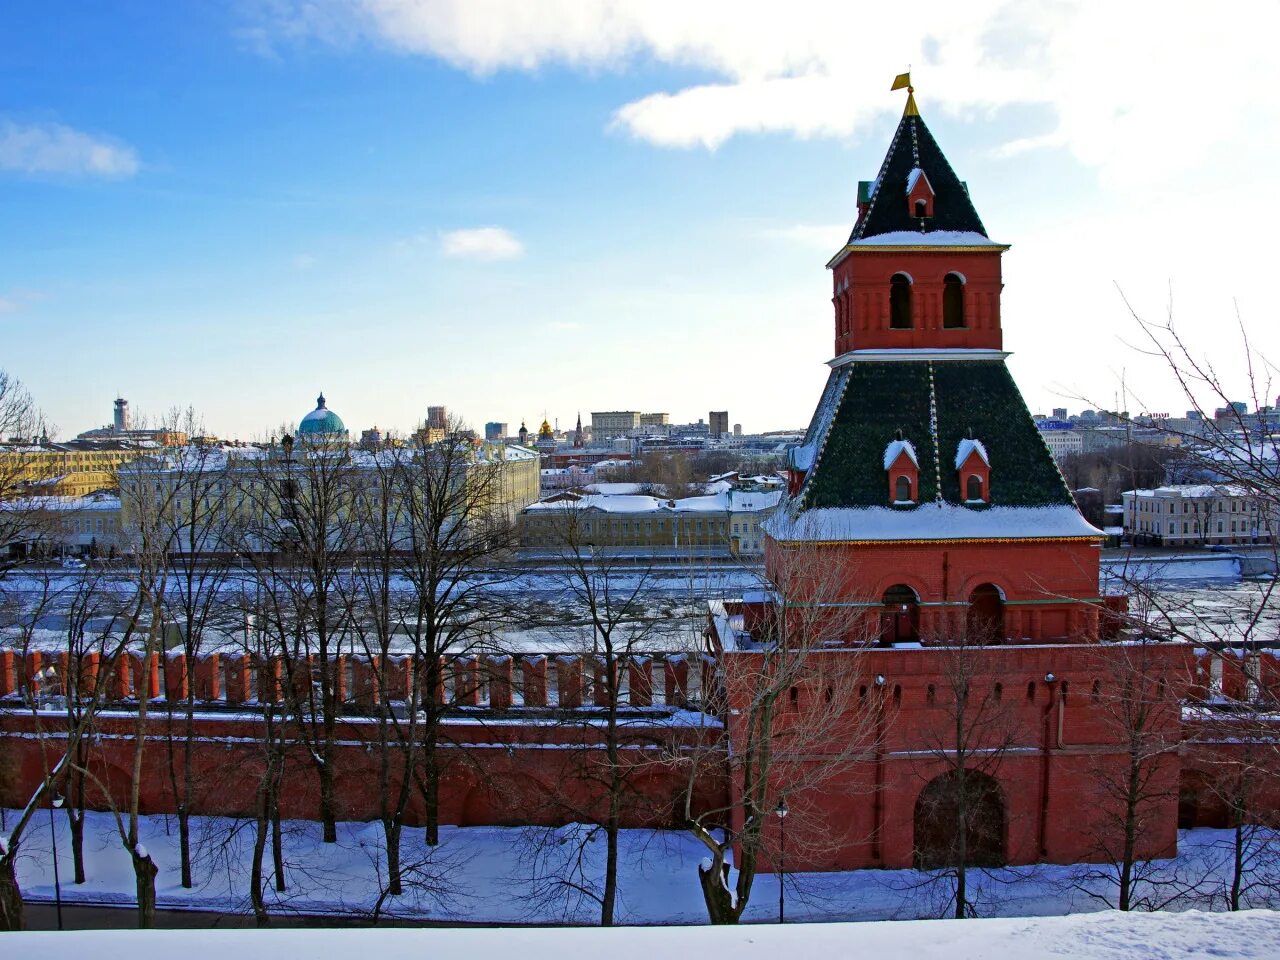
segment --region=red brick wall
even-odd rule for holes
[[[916,802],[924,786],[948,769],[947,755],[954,747],[954,679],[962,656],[968,665],[973,719],[966,723],[967,748],[976,751],[969,768],[988,771],[999,782],[1006,808],[1006,851],[1010,864],[1038,862],[1069,863],[1104,859],[1113,846],[1120,809],[1106,787],[1124,773],[1123,726],[1118,718],[1119,676],[1125,672],[1124,648],[1077,645],[966,649],[878,649],[811,654],[809,684],[801,684],[798,698],[782,697],[775,793],[806,782],[806,769],[827,767],[829,775],[819,786],[788,795],[788,868],[821,870],[912,866]],[[1179,718],[1178,702],[1189,670],[1187,646],[1163,645],[1151,653],[1150,673],[1169,678],[1151,732],[1172,746],[1154,765],[1153,779],[1162,795],[1145,806],[1141,856],[1170,856],[1176,849]],[[807,698],[822,695],[824,685],[850,675],[848,713],[825,745],[805,742],[797,760],[787,752],[787,714],[808,718]],[[763,653],[728,653],[724,656],[730,736],[740,749],[746,743],[751,681],[764,668]],[[844,736],[862,736],[867,750],[855,760],[843,755]],[[768,826],[776,841],[776,822]]]

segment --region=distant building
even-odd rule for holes
[[[641,426],[641,413],[637,411],[604,411],[606,412],[591,412],[591,433],[594,439],[599,440],[630,436]],[[665,416],[659,414],[654,416]]]
[[[729,432],[729,415],[727,411],[710,411],[709,416],[709,432],[712,437],[717,438],[721,437]]]
[[[736,437],[740,437],[743,435],[742,424],[740,423],[735,423],[733,426],[733,435]]]
[[[128,401],[123,398],[117,398],[114,403],[114,411],[113,422],[116,432],[123,433],[130,430],[130,418],[128,405]]]
[[[509,426],[507,422],[499,422],[491,421],[485,423],[484,432],[486,441],[491,442],[497,442],[507,438]]]
[[[447,429],[447,410],[446,406],[440,405],[429,405],[427,411],[426,426],[431,429],[435,429],[443,431]]]
[[[1065,456],[1082,452],[1083,446],[1083,436],[1081,431],[1076,430],[1073,424],[1063,418],[1036,420],[1036,426],[1055,461],[1059,461]]]
[[[1274,520],[1268,507],[1243,487],[1229,484],[1180,484],[1157,488],[1125,491],[1122,495],[1125,534],[1136,543],[1176,546],[1185,545],[1270,543],[1273,535]]]
[[[641,413],[639,425],[643,427],[661,427],[669,425],[670,421],[669,413],[661,412],[653,413]]]

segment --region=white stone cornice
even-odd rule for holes
[[[931,361],[935,362],[948,361],[1002,361],[1012,354],[1007,351],[977,348],[885,348],[881,349],[861,349],[847,352],[828,361],[828,366],[834,369],[851,363],[862,362],[920,362]]]

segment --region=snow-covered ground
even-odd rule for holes
[[[592,841],[590,828],[577,826],[554,830],[507,828],[442,828],[442,844],[432,851],[423,844],[421,829],[406,829],[402,861],[411,868],[405,894],[385,901],[381,912],[400,917],[492,923],[593,923],[599,908],[576,888],[598,888],[604,853],[603,836]],[[340,823],[338,844],[321,844],[318,823],[293,822],[285,824],[286,893],[267,892],[272,910],[370,917],[383,889],[379,879],[384,858],[381,826],[375,823]],[[252,833],[245,823],[201,817],[196,825],[196,887],[188,891],[179,886],[176,822],[162,817],[147,817],[140,837],[161,869],[157,879],[158,906],[242,913],[248,911],[247,877]],[[786,876],[786,920],[842,921],[929,918],[946,914],[945,891],[918,871],[864,871]],[[695,871],[704,849],[686,833],[631,830],[622,837],[619,920],[629,924],[706,923]],[[1105,910],[1110,888],[1090,867],[1035,866],[971,872],[971,891],[979,916],[1030,917]],[[1182,833],[1179,859],[1157,864],[1161,888],[1140,887],[1139,895],[1154,894],[1172,910],[1222,909],[1229,835],[1226,831],[1196,830]],[[134,904],[132,870],[108,815],[90,813],[86,836],[89,880],[80,887],[70,883],[71,861],[65,816],[56,816],[62,896],[65,901]],[[54,891],[47,811],[42,811],[26,833],[18,874],[26,897],[52,901]],[[766,923],[777,919],[779,892],[775,876],[762,874],[756,881],[746,920]]]
[[[878,960],[1038,960],[1111,960],[1207,958],[1226,960],[1270,960],[1280,954],[1280,914],[1270,911],[1250,911],[1230,915],[1197,913],[1169,914],[1106,913],[1058,918],[973,920],[962,923],[941,920],[850,925],[620,929],[454,929],[107,931],[5,934],[5,944],[15,957],[63,958],[92,956],[97,960],[145,960],[179,957],[189,960],[278,960],[282,957],[334,957],[373,956],[386,960],[520,957],[524,960],[562,960],[567,956],[606,956],[614,960],[650,960],[661,956],[732,957],[736,960],[774,960],[781,955],[874,957]]]

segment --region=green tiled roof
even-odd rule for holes
[[[855,226],[849,242],[882,234],[903,231],[925,232],[948,231],[974,232],[986,236],[986,230],[970,198],[967,186],[956,174],[921,117],[907,114],[900,122],[874,184],[859,184],[859,203],[870,202],[866,216]],[[906,186],[912,170],[917,167],[922,169],[935,193],[933,217],[917,218],[912,215],[907,203]]]
[[[990,506],[1074,505],[1073,499],[1002,360],[915,360],[890,362],[859,361],[833,371],[824,402],[838,404],[832,413],[821,404],[805,443],[814,447],[816,456],[800,494],[801,508],[887,506],[888,482],[882,459],[886,446],[900,435],[913,444],[920,466],[919,503],[935,501],[940,476],[942,500],[955,504],[964,503],[954,460],[959,441],[971,435],[984,444],[991,462]],[[931,432],[930,369],[937,416],[937,445]],[[842,385],[843,394],[833,395]]]

